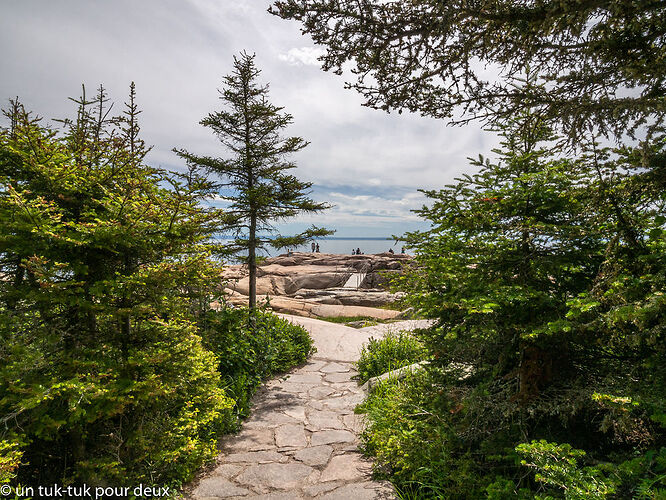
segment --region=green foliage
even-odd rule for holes
[[[214,355],[203,348],[194,322],[205,298],[212,294],[220,270],[209,260],[205,242],[210,214],[198,204],[209,188],[191,172],[188,178],[171,175],[143,164],[147,149],[139,138],[133,85],[124,115],[111,118],[103,88],[92,102],[83,95],[78,101],[77,119],[64,122],[64,134],[41,125],[16,102],[8,113],[11,126],[0,133],[0,221],[2,225],[0,303],[0,411],[8,433],[20,436],[24,467],[19,468],[19,481],[29,484],[40,481],[135,482],[173,484],[192,476],[197,467],[215,454],[216,437],[234,403],[221,388]]]
[[[261,381],[275,374],[287,371],[294,366],[304,363],[309,355],[315,352],[312,340],[304,329],[270,313],[259,310],[253,312],[243,309],[223,309],[219,311],[210,311],[202,318],[201,329],[204,345],[218,356],[218,368],[226,391],[235,401],[235,413],[240,416],[246,416],[249,409],[249,398]]]
[[[300,21],[303,31],[327,51],[320,58],[323,68],[340,74],[349,66],[354,79],[348,85],[363,95],[367,106],[387,111],[410,111],[437,118],[452,118],[462,112],[461,122],[476,118],[492,122],[509,120],[529,107],[538,115],[558,121],[576,144],[582,132],[592,126],[621,136],[643,125],[661,125],[666,111],[664,80],[666,76],[666,7],[663,3],[640,0],[549,0],[533,1],[511,0],[496,1],[480,0],[471,4],[465,1],[417,0],[275,0],[269,11],[283,18]],[[511,77],[525,73],[527,67],[540,74],[543,87],[531,93],[515,85]]]
[[[666,497],[666,448],[664,446],[659,450],[650,450],[643,454],[635,458],[625,461],[614,468],[612,477],[617,485],[618,491],[626,496],[632,495],[634,498],[643,499],[660,499]]]
[[[302,214],[315,213],[326,209],[330,205],[315,202],[307,196],[311,183],[300,181],[288,172],[297,167],[287,157],[305,148],[309,144],[300,137],[283,138],[280,133],[293,121],[291,115],[282,113],[282,109],[268,102],[268,85],[261,85],[257,82],[260,72],[255,65],[254,56],[243,52],[239,58],[234,57],[234,72],[224,77],[225,88],[220,91],[220,99],[225,103],[225,109],[208,115],[200,123],[213,131],[229,154],[229,158],[202,157],[177,149],[173,150],[192,167],[201,168],[220,179],[216,184],[220,198],[231,202],[223,215],[217,219],[218,231],[224,234],[234,234],[235,241],[222,250],[223,255],[246,251],[249,271],[249,306],[254,309],[256,302],[256,277],[257,251],[269,245],[277,249],[297,246],[315,237],[329,235],[332,231],[313,226],[299,235],[288,237],[278,235],[274,223]]]
[[[16,471],[20,464],[22,453],[17,442],[13,441],[1,440],[0,443],[0,484],[8,483],[16,477]]]
[[[371,378],[401,367],[426,359],[427,353],[422,343],[408,332],[399,331],[397,332],[390,332],[380,339],[370,338],[367,344],[362,347],[359,360],[356,364],[357,369],[359,373],[358,378],[361,384]]]
[[[585,451],[574,449],[568,444],[559,445],[542,440],[533,441],[529,444],[521,444],[515,450],[526,458],[521,463],[537,471],[535,479],[545,485],[559,487],[564,491],[564,499],[603,499],[615,491],[611,481],[603,475],[599,467],[578,467],[578,461],[586,455]]]
[[[591,177],[584,164],[556,157],[552,147],[554,137],[538,116],[526,115],[515,120],[503,134],[503,148],[496,151],[501,160],[495,164],[481,157],[472,163],[480,169],[477,174],[459,179],[457,183],[439,191],[425,192],[434,204],[418,212],[432,223],[431,231],[410,234],[411,243],[418,249],[418,268],[403,278],[402,287],[410,293],[409,301],[425,316],[438,318],[438,326],[423,337],[440,367],[459,362],[468,365],[480,376],[506,376],[528,357],[534,358],[534,368],[554,371],[565,367],[567,351],[553,352],[551,358],[538,360],[546,346],[559,341],[555,333],[571,327],[561,321],[567,310],[567,302],[584,291],[603,260],[604,245],[602,233],[591,222],[592,215],[586,211],[592,196],[582,188]],[[520,388],[522,399],[537,394],[549,373],[533,373],[529,384]]]
[[[618,464],[608,462],[593,466],[581,466],[578,461],[585,460],[586,455],[585,451],[572,448],[569,444],[560,445],[542,440],[520,444],[515,450],[525,458],[520,463],[536,471],[535,480],[547,486],[555,487],[546,489],[550,494],[568,499],[607,498],[637,498],[642,499],[663,498],[666,484],[666,447],[659,451],[651,450],[642,455]]]
[[[535,496],[526,488],[521,488],[517,490],[513,481],[501,477],[486,487],[486,492],[488,500],[511,500],[515,499],[522,500],[532,499]]]
[[[377,472],[387,474],[403,498],[465,498],[474,499],[484,497],[484,485],[490,482],[492,469],[487,469],[477,456],[467,453],[456,434],[455,427],[460,420],[460,410],[456,393],[447,393],[438,379],[425,369],[410,373],[404,379],[390,379],[377,386],[357,411],[367,414],[368,424],[362,435],[365,452],[374,456]]]
[[[634,460],[666,445],[666,433],[660,423],[664,421],[666,395],[665,336],[666,246],[658,223],[663,224],[663,139],[640,148],[609,151],[590,143],[586,153],[575,159],[567,159],[539,115],[527,113],[517,117],[505,128],[498,163],[479,157],[476,175],[466,175],[442,190],[426,192],[432,203],[418,212],[431,223],[431,230],[409,234],[410,245],[417,250],[416,264],[398,281],[415,310],[437,321],[433,328],[417,333],[431,357],[428,384],[387,389],[369,404],[368,451],[378,456],[397,485],[420,484],[432,495],[453,498],[532,496],[547,488],[547,494],[625,498],[638,495],[642,484],[653,492],[661,488],[657,465],[619,474]],[[414,443],[430,435],[437,439],[440,450],[427,445],[427,451],[447,476],[467,478],[468,492],[430,467]],[[516,445],[542,439],[554,445],[533,446],[529,460],[538,476],[521,471]],[[413,415],[430,415],[414,423]],[[652,151],[641,159],[639,151]]]
[[[303,361],[312,348],[307,332],[265,313],[252,317],[259,333],[250,338],[246,312],[210,311],[209,303],[219,298],[220,267],[211,259],[208,242],[219,214],[200,203],[211,194],[211,185],[194,168],[183,174],[167,173],[143,163],[148,150],[140,139],[133,85],[124,114],[111,118],[103,88],[93,102],[79,98],[76,120],[65,120],[63,133],[42,125],[15,102],[7,113],[11,126],[0,131],[0,413],[0,479],[28,485],[63,483],[176,486],[191,478],[202,463],[215,457],[220,434],[237,429],[239,412],[247,410],[247,402],[259,379]]]

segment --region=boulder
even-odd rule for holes
[[[280,312],[316,317],[335,316],[366,316],[379,319],[390,319],[398,316],[400,312],[378,309],[399,300],[400,294],[391,294],[379,287],[387,280],[387,275],[399,273],[403,265],[411,260],[411,256],[400,254],[350,255],[295,252],[266,259],[257,269],[257,299],[268,298],[271,307]],[[228,303],[246,305],[249,292],[249,283],[246,266],[228,266],[224,272],[224,284]],[[358,287],[346,285],[349,280]],[[358,281],[349,278],[357,276]]]
[[[352,273],[328,272],[322,272],[308,273],[303,270],[303,274],[286,275],[282,274],[264,274],[257,278],[257,295],[293,295],[303,288],[320,290],[342,286]],[[249,295],[249,278],[246,276],[237,280],[230,280],[225,287],[236,291],[245,295]]]
[[[403,297],[404,293],[392,293],[379,289],[365,290],[361,289],[332,288],[324,290],[300,289],[296,297],[320,303],[335,303],[343,305],[354,305],[370,307],[383,307],[395,302]]]
[[[333,317],[353,317],[360,316],[384,320],[395,319],[400,315],[400,311],[361,306],[344,305],[320,303],[296,298],[280,296],[257,296],[257,303],[260,305],[268,303],[271,309],[277,312],[316,318]],[[226,301],[232,305],[247,306],[248,302],[248,297],[232,290],[227,290]]]
[[[375,388],[384,381],[390,379],[400,380],[415,371],[422,369],[428,362],[419,362],[387,372],[383,374],[369,379],[361,386],[361,390],[365,392],[366,394],[372,392],[374,388]]]

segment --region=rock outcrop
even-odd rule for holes
[[[390,293],[381,287],[387,280],[388,275],[401,272],[402,267],[411,260],[410,256],[402,254],[347,255],[295,252],[268,259],[257,268],[257,300],[267,301],[275,311],[313,317],[341,317],[364,316],[380,319],[389,319],[399,316],[399,311],[382,308],[401,298],[401,294]],[[228,303],[246,305],[249,291],[249,282],[246,269],[242,266],[228,266],[224,275]]]

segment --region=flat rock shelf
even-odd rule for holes
[[[384,332],[376,327],[359,330],[310,318],[282,315],[309,330],[319,351],[306,365],[282,377],[266,383],[255,397],[252,415],[244,422],[242,432],[224,440],[216,466],[194,485],[188,497],[194,500],[228,498],[289,500],[312,498],[350,500],[393,499],[397,497],[389,482],[373,481],[371,474],[372,464],[358,452],[358,435],[362,428],[362,417],[354,414],[354,407],[364,399],[364,393],[352,377],[356,374],[352,364],[358,357],[361,345],[372,335],[378,337]],[[410,329],[421,325],[415,320],[384,326],[393,329]]]
[[[388,292],[385,287],[389,276],[396,276],[402,272],[402,267],[412,262],[412,257],[404,254],[347,255],[293,252],[264,260],[257,268],[257,303],[265,303],[276,312],[316,318],[362,316],[383,320],[400,318],[402,312],[385,307],[396,303],[405,294]],[[225,266],[224,275],[224,284],[227,304],[247,305],[249,289],[248,269],[241,265]]]

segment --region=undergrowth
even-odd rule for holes
[[[367,425],[361,437],[365,453],[373,457],[377,476],[390,479],[402,499],[489,499],[496,500],[529,499],[552,500],[560,498],[567,500],[602,499],[666,499],[666,448],[644,450],[619,447],[605,457],[598,453],[589,453],[572,445],[554,443],[566,434],[571,441],[600,440],[593,430],[593,414],[582,408],[577,428],[558,425],[556,420],[530,421],[529,412],[513,415],[513,423],[501,425],[502,416],[487,412],[493,397],[488,387],[473,388],[473,381],[460,381],[429,366],[423,370],[411,372],[401,379],[393,378],[380,383],[356,411],[367,415]],[[520,433],[528,425],[536,428],[531,437]],[[550,437],[534,439],[538,435]]]
[[[209,312],[202,324],[204,346],[216,354],[218,361],[218,369],[226,392],[235,402],[234,412],[239,418],[247,415],[249,408],[249,401],[255,390],[261,381],[305,362],[310,354],[316,351],[311,338],[303,328],[266,311],[257,311],[251,316],[246,308],[237,308]],[[254,323],[250,329],[250,322]]]
[[[421,342],[408,332],[399,331],[397,332],[390,332],[380,339],[370,338],[368,343],[362,347],[360,357],[356,365],[359,372],[358,379],[362,384],[369,379],[395,369],[426,359],[427,353]]]

